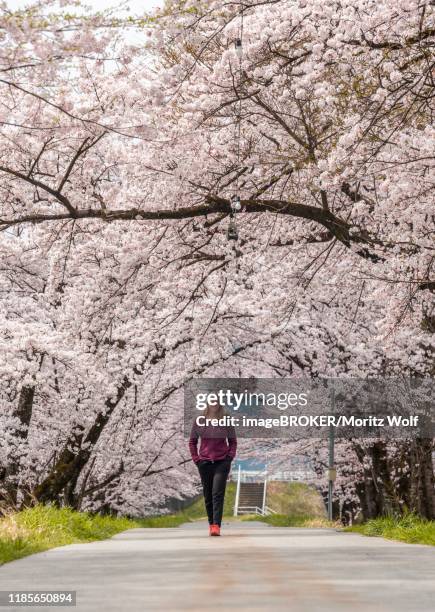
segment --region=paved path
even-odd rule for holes
[[[204,522],[198,522],[171,529],[137,529],[124,532],[109,540],[88,544],[77,544],[50,550],[0,567],[0,590],[19,589],[25,590],[66,589],[77,590],[77,610],[81,612],[198,611],[215,612],[243,611],[342,612],[405,612],[435,611],[435,548],[405,544],[324,529],[274,528],[261,523],[230,523],[223,527],[223,538],[208,538]],[[39,607],[34,610],[60,610],[65,608]],[[0,607],[0,611],[19,608]]]

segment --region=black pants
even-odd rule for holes
[[[201,478],[205,503],[209,524],[214,524],[221,525],[223,510],[225,491],[227,478],[231,467],[231,459],[222,459],[224,460],[208,461],[202,460],[197,465]]]

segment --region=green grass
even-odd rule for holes
[[[0,520],[0,565],[19,558],[55,547],[75,543],[82,543],[106,539],[125,530],[139,527],[160,528],[177,527],[183,523],[203,518],[205,514],[204,503],[202,497],[180,512],[175,514],[135,519],[113,517],[74,511],[70,508],[59,508],[49,505],[40,505],[15,513],[9,514]],[[233,482],[228,484],[224,510],[225,515],[232,514],[235,495],[235,486]]]
[[[399,518],[389,517],[379,518],[370,520],[363,524],[350,527],[344,531],[357,532],[367,536],[377,536],[409,543],[417,543],[435,546],[435,521],[431,521],[423,519],[413,514],[409,514]]]
[[[183,513],[138,519],[133,519],[99,515],[75,511],[68,507],[60,508],[48,505],[38,505],[14,514],[10,514],[0,520],[0,564],[55,547],[75,543],[82,543],[106,539],[118,533],[129,529],[141,527],[176,527],[191,519]]]
[[[106,539],[120,532],[128,529],[141,527],[156,528],[178,527],[180,524],[204,517],[205,513],[204,503],[202,497],[181,512],[170,515],[163,515],[138,519],[121,518],[75,511],[67,507],[63,508],[47,505],[40,505],[15,513],[9,514],[0,520],[0,565],[19,558],[55,547],[75,543],[82,543]],[[235,495],[235,483],[229,483],[225,503],[224,511],[226,515],[232,514]]]
[[[285,515],[293,517],[300,517],[321,519],[325,518],[325,507],[319,492],[314,488],[304,483],[296,482],[289,483],[275,481],[277,482],[269,482],[267,486],[267,505],[280,515]]]
[[[310,515],[296,515],[276,514],[272,514],[267,516],[247,515],[242,518],[242,520],[258,520],[277,527],[301,527],[314,528],[337,527],[336,523],[329,521],[324,517],[314,517]]]
[[[177,527],[182,524],[191,520],[188,516],[182,513],[178,513],[176,514],[172,514],[150,517],[135,519],[131,519],[131,522],[135,524],[131,527],[162,528],[168,528]]]
[[[263,517],[256,515],[244,515],[241,520],[258,520],[274,526],[283,527],[327,527],[336,526],[335,524],[328,521],[326,517],[324,504],[319,493],[312,487],[304,483],[292,482],[294,483],[280,482],[277,481],[268,483],[267,488],[267,505],[277,513]]]
[[[73,511],[70,507],[60,509],[53,506],[38,505],[14,514],[10,514],[0,520],[0,564],[57,546],[80,542],[87,542],[109,538],[117,533],[133,527],[141,526],[139,522],[125,518],[118,518]]]
[[[38,505],[14,514],[10,514],[0,520],[0,564],[51,548],[73,543],[88,542],[109,538],[124,530],[141,527],[158,528],[177,527],[183,523],[200,519],[205,517],[204,500],[200,497],[181,512],[175,514],[135,519],[96,515],[53,506]],[[269,483],[267,504],[279,513],[263,517],[252,515],[246,515],[233,519],[233,514],[236,486],[233,482],[228,483],[224,509],[225,520],[259,520],[274,526],[285,527],[337,527],[326,519],[323,505],[317,492],[308,486],[301,483]],[[389,517],[376,519],[346,529],[346,531],[356,532],[369,536],[378,536],[405,542],[435,545],[435,521],[428,521],[411,514],[398,518]]]
[[[75,543],[82,543],[105,539],[128,529],[141,527],[158,528],[177,527],[183,523],[200,519],[205,517],[204,502],[202,496],[182,511],[171,515],[163,515],[138,519],[120,518],[74,511],[70,508],[59,508],[49,505],[40,505],[15,513],[10,514],[0,520],[0,564],[55,547]],[[267,504],[281,513],[269,517],[243,516],[236,520],[262,519],[269,524],[283,526],[324,526],[324,509],[317,492],[306,485],[298,483],[269,483]],[[233,512],[236,490],[236,483],[230,482],[227,487],[224,508],[224,518],[233,520]]]

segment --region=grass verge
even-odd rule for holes
[[[10,514],[0,520],[0,565],[19,558],[55,547],[75,543],[82,543],[106,539],[118,533],[128,529],[140,527],[175,527],[191,519],[182,514],[154,517],[139,519],[132,519],[98,515],[75,511],[70,508],[58,508],[48,505],[38,505],[14,514]]]
[[[338,524],[330,521],[323,517],[315,517],[308,515],[296,515],[272,514],[267,516],[247,515],[241,517],[241,520],[248,521],[254,520],[263,522],[276,527],[296,527],[319,528],[331,527],[335,528],[339,526]]]
[[[325,518],[325,506],[319,493],[315,488],[300,482],[286,482],[272,481],[267,483],[267,505],[277,512],[277,514],[290,516],[298,518],[302,517],[305,518],[309,517],[322,519]]]
[[[205,514],[204,500],[200,497],[182,511],[175,514],[133,519],[96,515],[84,512],[77,512],[69,508],[58,508],[48,505],[39,505],[14,514],[10,514],[0,520],[0,565],[19,558],[55,547],[75,543],[82,543],[105,539],[128,529],[141,527],[158,528],[177,527],[183,523],[204,518]],[[251,516],[243,516],[236,520],[261,520],[272,525],[283,526],[323,527],[329,526],[321,514],[325,512],[319,505],[317,493],[313,493],[307,486],[296,483],[270,483],[268,493],[268,503],[274,505],[280,514],[265,517]],[[227,486],[224,509],[224,519],[233,519],[233,510],[237,485],[231,481]]]
[[[114,535],[125,530],[139,527],[160,528],[176,527],[187,522],[205,517],[204,499],[200,498],[182,511],[174,514],[134,519],[96,515],[84,512],[78,512],[66,507],[60,508],[48,505],[40,505],[15,513],[9,514],[0,520],[0,565],[4,563],[55,547],[75,543],[83,543],[110,538]],[[229,516],[232,512],[235,496],[235,484],[229,482],[225,499],[224,514]]]
[[[389,517],[379,518],[370,520],[363,524],[350,527],[345,529],[345,531],[356,532],[368,536],[376,536],[408,543],[417,543],[435,546],[435,521],[431,521],[423,519],[413,514],[409,514],[399,518]]]

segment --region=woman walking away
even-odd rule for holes
[[[222,518],[226,483],[233,459],[236,453],[237,441],[234,427],[208,424],[199,426],[194,422],[189,442],[189,447],[192,459],[198,468],[201,479],[205,504],[209,525],[209,535],[219,537]],[[205,419],[220,419],[225,416],[223,407],[209,405],[204,413]],[[198,438],[202,438],[200,445],[198,453]]]

